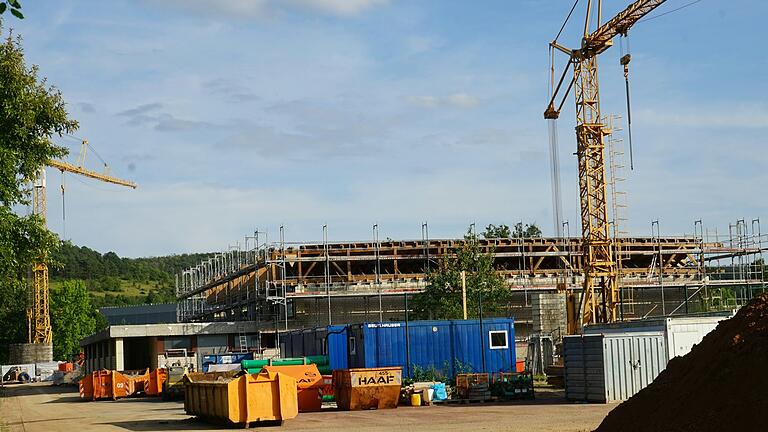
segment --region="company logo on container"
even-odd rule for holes
[[[369,328],[397,328],[401,327],[401,323],[370,323],[366,325]]]

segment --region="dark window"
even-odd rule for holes
[[[504,349],[508,348],[508,344],[507,331],[503,330],[504,331],[490,331],[489,333],[490,349]]]

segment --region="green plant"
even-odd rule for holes
[[[414,382],[429,381],[443,381],[445,378],[445,374],[441,371],[434,367],[434,364],[427,367],[422,367],[416,364],[412,364],[411,369],[411,378]]]

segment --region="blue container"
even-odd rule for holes
[[[296,330],[280,334],[281,357],[302,357],[322,355],[329,357],[329,366],[332,370],[348,368],[347,351],[347,347],[348,333],[347,326],[329,326],[311,329]]]
[[[348,326],[327,326],[324,336],[326,341],[324,341],[326,354],[329,358],[329,365],[332,370],[343,369],[349,369],[348,356]]]
[[[393,366],[403,367],[404,374],[411,375],[415,366],[424,369],[434,368],[448,378],[458,373],[497,372],[515,372],[514,320],[493,318],[494,319],[484,319],[481,333],[479,320],[412,321],[408,323],[408,339],[410,362],[406,361],[405,323],[399,322],[357,324],[348,326],[348,352],[349,367],[371,368]],[[483,367],[483,351],[485,355],[485,367]]]

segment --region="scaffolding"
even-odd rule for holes
[[[183,322],[227,320],[232,321],[256,321],[261,328],[271,331],[354,322],[400,320],[405,316],[407,300],[427,287],[430,269],[440,260],[454,255],[466,239],[430,239],[427,225],[423,223],[421,240],[380,240],[377,225],[370,241],[332,242],[328,240],[328,226],[323,227],[323,242],[288,242],[282,226],[277,241],[270,243],[268,233],[260,230],[245,238],[245,249],[235,244],[177,275],[178,319]],[[724,239],[713,236],[697,221],[693,236],[671,237],[655,234],[650,237],[626,237],[616,231],[621,247],[621,290],[634,293],[623,300],[625,320],[653,315],[667,315],[739,306],[764,287],[764,273],[762,265],[762,236],[759,232],[759,222],[756,218],[751,225],[739,220]],[[555,292],[563,281],[578,287],[583,280],[581,239],[565,235],[557,238],[506,238],[476,239],[482,252],[493,254],[495,267],[512,292],[513,300],[508,313],[521,323],[530,317],[529,296],[531,292]]]

